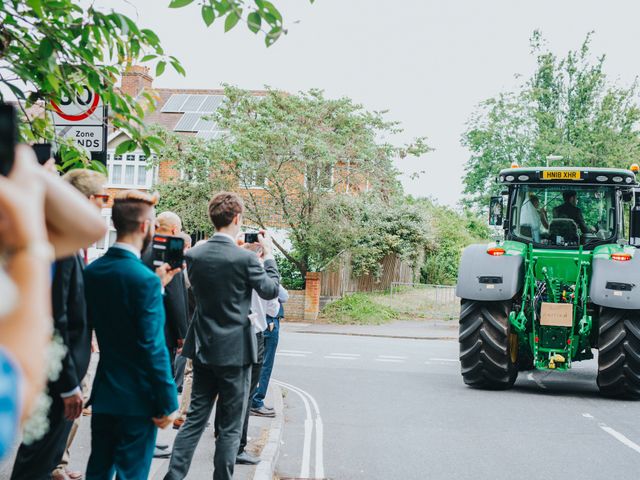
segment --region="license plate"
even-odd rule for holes
[[[542,180],[581,180],[581,171],[542,171]]]

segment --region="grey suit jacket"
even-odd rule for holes
[[[279,296],[279,275],[275,261],[266,259],[263,267],[254,253],[238,247],[231,239],[221,236],[214,236],[207,242],[188,251],[186,255],[188,275],[195,298],[196,305],[194,315],[185,340],[182,355],[208,366],[245,366],[257,362],[256,338],[248,316],[250,312],[252,290],[256,290],[260,297],[273,300]]]

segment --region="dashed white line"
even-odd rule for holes
[[[308,354],[297,353],[279,352],[278,352],[275,354],[279,356],[296,357],[306,357],[307,355]]]
[[[329,354],[332,356],[351,357],[360,357],[360,354],[346,353],[334,353],[336,352]]]
[[[378,357],[384,359],[399,359],[404,360],[408,358],[405,356],[384,355],[383,355],[379,355]]]
[[[313,353],[311,351],[293,350],[286,349],[282,349],[278,351],[282,353],[302,354],[308,355]]]
[[[640,446],[628,438],[624,435],[610,427],[600,423],[599,427],[604,431],[619,441],[623,444],[635,451],[635,452],[640,454]]]
[[[458,359],[440,358],[432,358],[429,360],[433,361],[442,362],[459,362],[459,360]]]
[[[400,359],[388,358],[376,358],[375,360],[379,362],[399,363],[404,363],[404,360]]]
[[[327,359],[346,360],[357,360],[358,358],[359,357],[345,356],[331,355],[327,355],[323,357]]]

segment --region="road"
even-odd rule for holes
[[[598,395],[595,379],[596,361],[580,362],[571,372],[522,372],[512,390],[499,392],[473,390],[463,384],[459,371],[457,342],[449,340],[423,340],[283,332],[273,378],[297,388],[285,389],[286,422],[278,469],[281,478],[329,478],[338,480],[453,479],[546,479],[550,478],[604,480],[638,480],[640,473],[640,402],[607,400]]]

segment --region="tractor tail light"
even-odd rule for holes
[[[632,255],[628,253],[622,252],[620,253],[612,253],[610,258],[613,260],[620,261],[630,261],[632,257]]]
[[[488,254],[494,256],[502,256],[505,254],[505,250],[503,248],[497,247],[492,247],[494,248],[489,248],[487,251]]]

